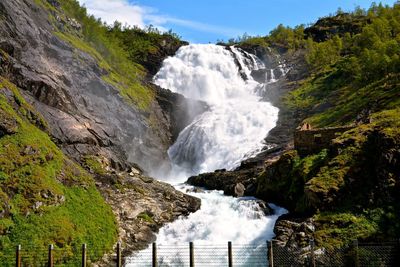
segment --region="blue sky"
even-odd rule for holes
[[[280,23],[291,26],[315,22],[318,18],[335,12],[340,6],[344,11],[353,10],[357,5],[367,9],[373,1],[361,0],[251,0],[244,1],[240,0],[133,0],[77,0],[85,5],[90,13],[110,23],[116,20],[132,25],[137,25],[141,27],[151,24],[163,30],[171,29],[185,40],[194,43],[202,43],[215,42],[222,39],[226,40],[240,36],[245,32],[251,35],[265,35]],[[396,0],[386,0],[381,3],[392,5]]]

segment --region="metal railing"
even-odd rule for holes
[[[345,266],[364,267],[390,267],[400,266],[400,242],[390,242],[374,244],[370,243],[359,243],[355,241],[347,246],[331,249],[316,247],[313,241],[305,248],[300,248],[285,246],[274,240],[261,244],[244,245],[228,243],[223,245],[207,245],[199,243],[191,243],[184,245],[176,245],[172,246],[154,243],[147,249],[126,257],[122,256],[122,245],[118,243],[113,253],[100,249],[83,245],[79,248],[58,248],[51,245],[46,248],[24,248],[19,245],[14,249],[0,249],[0,267],[12,267],[44,267],[91,266],[91,259],[98,259],[100,255],[108,254],[110,260],[108,266],[125,267],[188,266],[188,267],[237,266],[262,267],[266,266],[277,267],[295,267],[299,266],[316,267],[330,266],[335,267]]]
[[[230,242],[224,245],[212,245],[198,244],[191,242],[187,245],[177,246],[158,245],[154,243],[151,248],[141,251],[125,260],[126,267],[147,266],[151,267],[160,266],[178,266],[199,267],[226,266],[230,267],[237,266],[242,266],[261,267],[268,266],[267,253],[267,243],[256,245],[243,245],[233,244]]]
[[[318,248],[314,246],[314,241],[311,239],[309,246],[301,249],[297,248],[293,248],[286,246],[282,246],[276,241],[269,241],[269,251],[270,267],[283,267],[287,266],[294,267],[300,266],[321,267],[345,267],[349,266],[360,267],[395,267],[400,266],[400,240],[398,241],[379,243],[360,243],[356,240],[351,244],[338,248],[333,248],[329,249],[325,248]]]

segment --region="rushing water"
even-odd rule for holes
[[[159,177],[163,180],[167,180],[178,189],[200,198],[202,202],[200,210],[163,227],[157,236],[157,243],[177,246],[192,241],[196,244],[219,244],[231,241],[235,244],[260,244],[273,237],[273,227],[277,217],[287,211],[274,205],[275,215],[266,217],[255,198],[236,198],[225,196],[219,191],[206,191],[195,194],[188,185],[183,184],[188,176],[223,168],[232,169],[238,166],[242,160],[256,154],[264,145],[263,140],[268,132],[275,126],[278,115],[278,109],[267,102],[260,101],[261,97],[257,94],[266,84],[277,81],[272,69],[264,84],[257,83],[251,76],[251,71],[265,68],[264,64],[254,56],[234,47],[227,48],[210,44],[208,45],[189,45],[180,48],[174,57],[170,57],[165,60],[162,67],[155,77],[154,82],[160,86],[182,94],[187,97],[204,101],[210,106],[210,110],[200,115],[180,133],[175,143],[168,151],[174,165],[172,173],[167,177]],[[184,254],[164,255],[162,260],[173,265]],[[148,251],[144,251],[135,257],[139,258],[148,257]]]

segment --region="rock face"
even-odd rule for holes
[[[14,118],[2,110],[0,110],[0,138],[5,135],[8,135],[16,133],[16,130],[18,126],[18,124],[15,118]]]
[[[194,212],[200,208],[200,199],[187,195],[177,191],[170,185],[156,180],[150,177],[145,176],[140,173],[121,173],[112,172],[102,175],[97,175],[97,184],[102,194],[108,203],[112,206],[119,225],[119,239],[124,243],[124,256],[130,256],[132,252],[146,248],[148,244],[155,241],[155,232],[166,223],[171,222],[181,216],[187,216],[189,213]],[[110,259],[106,259],[105,263],[110,261]]]
[[[179,134],[185,127],[191,123],[196,116],[206,111],[209,107],[205,102],[194,100],[188,99],[179,94],[171,92],[170,90],[165,89],[155,86],[156,90],[156,99],[158,103],[164,112],[164,116],[169,125],[169,129],[168,129],[171,134],[171,144],[175,141]]]
[[[342,37],[346,33],[353,35],[361,32],[362,28],[371,21],[365,16],[355,16],[347,13],[343,13],[332,17],[328,17],[319,19],[315,24],[310,27],[306,28],[304,32],[306,36],[311,36],[315,41],[320,42],[324,41],[332,37],[337,34]]]
[[[210,173],[204,173],[197,176],[193,176],[188,179],[187,183],[195,186],[204,187],[210,190],[223,190],[225,195],[229,195],[237,197],[253,195],[255,194],[256,185],[255,184],[255,177],[257,177],[260,171],[255,168],[239,171],[232,171],[218,170],[214,172]]]
[[[180,46],[187,45],[188,45],[188,42],[182,41],[177,42],[176,40],[172,40],[171,36],[163,40],[158,44],[158,48],[156,53],[150,53],[144,61],[138,62],[142,65],[149,71],[149,75],[153,76],[154,75],[156,74],[161,67],[163,61],[166,57],[175,55],[176,51],[178,50]]]
[[[172,140],[170,130],[176,135],[175,125],[171,125],[158,101],[154,100],[148,112],[143,111],[125,101],[116,88],[104,81],[103,77],[107,73],[92,56],[73,47],[52,33],[57,30],[49,21],[47,13],[32,2],[28,1],[16,0],[18,1],[2,1],[0,5],[4,18],[0,23],[0,49],[5,52],[1,55],[1,66],[3,75],[24,90],[24,95],[45,118],[48,123],[52,135],[58,142],[65,153],[78,160],[82,154],[99,154],[110,159],[121,169],[127,168],[130,163],[137,163],[147,171],[167,160],[166,150],[171,144]],[[191,119],[181,115],[181,127]],[[149,94],[156,90],[149,86]],[[149,125],[149,120],[157,122]],[[167,93],[163,93],[161,97],[165,98]],[[184,99],[180,99],[180,103],[184,103]],[[161,55],[158,59],[162,61]]]
[[[195,114],[187,116],[181,111],[188,105],[198,105],[201,113],[206,107],[201,103],[185,102],[185,98],[149,84],[145,84],[149,94],[156,95],[147,110],[140,109],[124,99],[118,89],[103,78],[108,73],[94,57],[58,37],[55,33],[67,23],[78,32],[82,27],[74,18],[69,18],[64,22],[60,20],[55,24],[50,22],[49,13],[34,1],[14,0],[0,2],[0,75],[15,83],[23,96],[43,117],[48,127],[48,133],[65,154],[89,170],[97,178],[97,185],[107,202],[112,206],[120,227],[120,237],[129,251],[142,248],[154,239],[154,233],[165,223],[194,211],[200,207],[200,201],[175,190],[170,186],[143,175],[141,169],[149,174],[153,168],[168,167],[167,150],[180,130],[189,123]],[[18,125],[13,118],[0,113],[0,136],[12,134]],[[166,44],[164,54],[160,54],[150,60],[149,67],[150,73],[154,73],[161,64],[163,57],[174,53],[178,47],[170,47]],[[47,1],[56,9],[61,6],[57,0]],[[174,110],[174,105],[178,105],[178,110]]]
[[[287,70],[287,73],[277,81],[267,85],[268,87],[263,96],[263,100],[267,101],[279,108],[279,113],[278,120],[275,127],[269,132],[265,139],[267,146],[258,154],[254,157],[243,161],[238,169],[242,169],[251,168],[255,166],[263,167],[264,161],[281,155],[285,151],[293,147],[293,134],[296,128],[305,116],[305,114],[295,114],[285,106],[283,98],[287,93],[299,87],[299,82],[307,76],[309,72],[304,57],[304,50],[299,50],[293,53],[282,52],[279,56],[269,48],[262,47],[254,45],[239,46],[246,51],[251,53],[255,53],[258,57],[262,59],[266,66],[269,66],[273,69],[284,62]],[[253,72],[252,74],[255,79],[259,76],[260,82],[265,82],[265,75],[268,74],[269,69]]]

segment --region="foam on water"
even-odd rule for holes
[[[194,193],[191,186],[182,184],[188,176],[221,168],[232,169],[238,166],[242,160],[254,154],[264,146],[263,140],[276,123],[278,115],[278,109],[267,102],[260,102],[261,97],[257,95],[257,88],[264,85],[256,82],[251,76],[251,70],[266,68],[258,58],[234,47],[227,49],[223,46],[211,45],[189,45],[180,48],[174,57],[170,57],[165,60],[162,67],[155,77],[154,82],[160,86],[182,94],[187,97],[204,101],[210,106],[210,110],[200,115],[180,133],[175,143],[169,150],[169,155],[174,165],[169,178],[158,177],[175,185],[177,189],[201,199],[201,209],[185,218],[181,218],[161,228],[157,236],[157,243],[175,247],[177,252],[158,255],[165,266],[180,265],[188,256],[187,248],[179,251],[178,247],[192,241],[196,244],[226,244],[229,240],[236,244],[265,244],[265,241],[273,237],[273,227],[277,217],[287,211],[273,205],[276,214],[266,217],[256,198],[236,198],[223,195],[223,191],[206,191],[199,193]],[[149,260],[150,247],[134,256],[131,260],[137,259],[141,262]],[[223,263],[227,256],[222,256],[219,260]],[[251,257],[251,250],[243,252]]]
[[[229,50],[221,46],[211,45],[189,45],[179,49],[175,57],[170,57],[164,61],[163,66],[155,77],[155,83],[162,87],[184,95],[190,98],[206,101],[210,106],[210,111],[204,113],[182,131],[174,145],[169,150],[169,155],[173,162],[187,169],[190,173],[194,174],[222,168],[231,169],[237,166],[244,158],[249,157],[251,153],[264,147],[263,140],[268,132],[275,126],[279,110],[267,102],[260,102],[260,97],[255,93],[256,89],[260,84],[253,80],[250,74],[251,70],[263,67],[262,63],[252,55],[248,54],[233,47]],[[244,80],[241,75],[235,58],[248,79]]]

